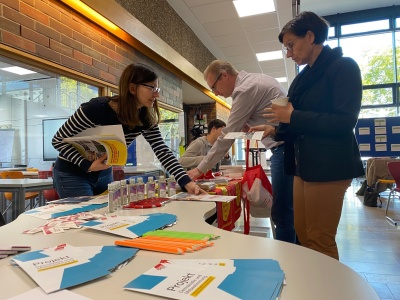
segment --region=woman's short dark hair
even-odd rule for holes
[[[283,44],[283,36],[287,33],[291,33],[299,37],[304,37],[307,33],[309,31],[313,32],[315,37],[314,44],[323,44],[327,38],[328,35],[329,25],[328,21],[312,12],[306,11],[301,13],[294,18],[285,25],[281,31],[278,37],[279,41]]]

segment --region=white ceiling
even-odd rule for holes
[[[281,29],[292,17],[292,0],[275,0],[276,12],[247,17],[239,18],[231,0],[167,0],[170,5],[181,17],[216,58],[229,61],[239,70],[245,70],[251,72],[265,73],[274,77],[288,77],[288,82],[282,84],[286,89],[295,76],[295,64],[286,58],[272,61],[258,62],[255,54],[259,52],[282,50],[282,46],[279,42],[277,37]],[[319,0],[301,0],[300,11],[312,11],[322,16],[400,4],[400,0],[337,0],[333,1]],[[184,104],[196,104],[213,101],[207,96],[188,85],[184,83],[183,90]],[[225,99],[230,104],[232,99]]]

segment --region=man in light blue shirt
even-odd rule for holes
[[[208,85],[216,96],[233,97],[231,112],[226,126],[222,131],[222,133],[206,156],[202,160],[197,167],[187,173],[193,179],[197,178],[207,171],[222,158],[234,142],[234,140],[226,139],[222,137],[229,132],[247,131],[249,127],[266,124],[277,125],[270,123],[264,115],[265,113],[264,109],[271,106],[271,100],[282,97],[286,97],[286,93],[283,88],[276,79],[265,74],[257,73],[248,73],[244,71],[238,72],[229,62],[217,60],[211,63],[204,72],[204,77]],[[285,175],[283,164],[283,142],[276,142],[267,136],[262,142],[266,148],[270,149],[273,154],[271,157],[271,172],[273,195],[273,202],[271,214],[272,219],[276,227],[276,239],[294,243],[295,241],[295,234],[293,222],[293,176]]]

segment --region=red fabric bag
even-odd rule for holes
[[[246,169],[243,175],[241,187],[242,187],[241,193],[242,197],[244,216],[244,234],[249,234],[250,230],[250,214],[255,217],[269,217],[272,204],[272,186],[261,165],[260,164],[250,167],[248,161],[250,140],[247,140],[246,151]]]

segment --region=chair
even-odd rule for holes
[[[115,181],[119,181],[125,179],[125,173],[123,168],[118,166],[113,166],[112,168],[113,176],[113,180]]]
[[[0,177],[3,179],[23,179],[24,177],[23,173],[20,171],[2,171],[4,172],[0,172]],[[26,192],[25,195],[25,200],[30,200],[30,205],[26,206],[32,208],[35,206],[35,199],[38,197],[39,193],[37,192]],[[4,196],[10,203],[2,213],[3,217],[10,207],[11,207],[13,199],[13,193],[11,192],[3,192]]]
[[[2,214],[0,212],[0,227],[7,224],[6,223],[6,222]]]
[[[396,161],[398,162],[389,162],[387,166],[389,171],[395,182],[395,185],[392,187],[388,197],[387,206],[386,205],[385,215],[386,219],[390,221],[392,223],[397,226],[397,225],[400,221],[392,219],[392,218],[388,216],[388,210],[391,198],[400,195],[400,161]]]
[[[59,196],[56,190],[54,188],[52,189],[43,191],[43,196],[47,203],[48,200],[49,201],[58,200],[59,198]],[[39,179],[43,179],[52,178],[52,170],[41,170],[39,171],[38,172],[38,177]]]

